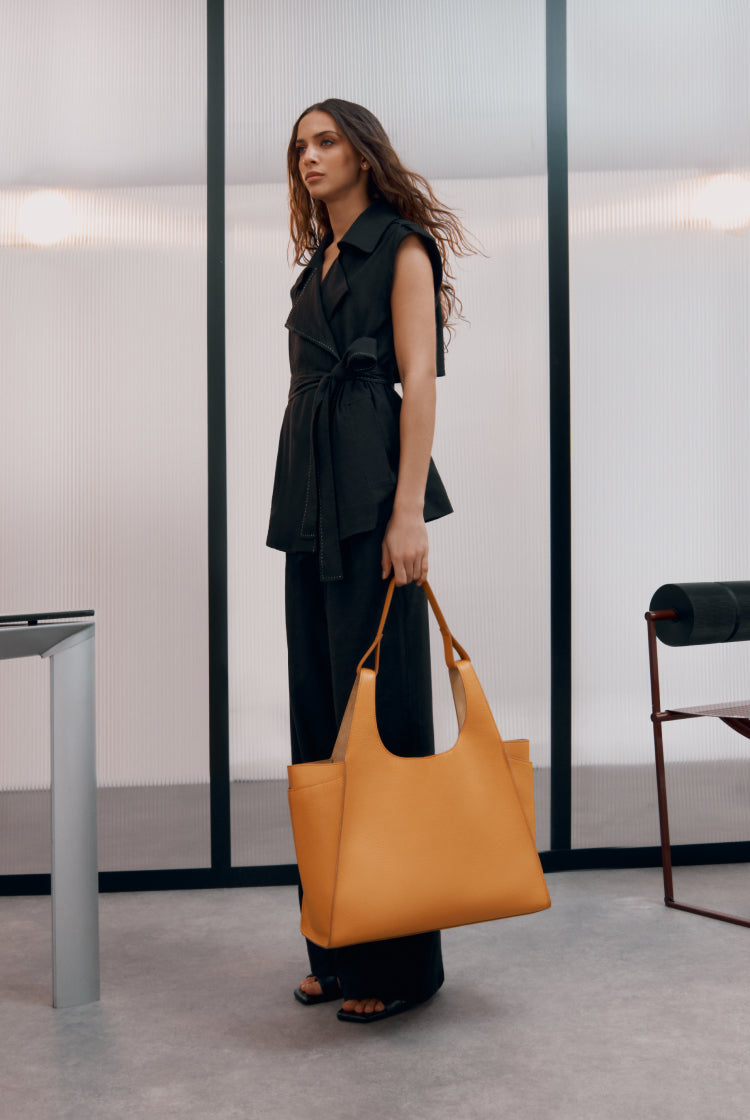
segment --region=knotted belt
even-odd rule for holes
[[[293,379],[290,390],[289,400],[307,391],[314,390],[310,432],[310,445],[305,504],[300,531],[301,537],[317,539],[320,580],[325,581],[343,580],[343,573],[339,534],[331,434],[332,426],[332,410],[340,384],[353,378],[391,383],[391,378],[383,371],[378,372],[376,339],[364,335],[353,342],[331,371],[301,375]]]

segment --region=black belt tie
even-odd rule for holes
[[[301,537],[317,539],[320,581],[343,580],[342,559],[339,538],[333,459],[331,441],[332,409],[339,386],[348,379],[359,378],[390,383],[390,378],[383,373],[377,374],[377,344],[374,338],[365,336],[357,339],[349,346],[344,355],[330,372],[308,375],[293,382],[290,398],[313,388],[315,392],[311,419],[309,460],[305,504],[300,532]]]

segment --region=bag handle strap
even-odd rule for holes
[[[470,661],[469,655],[452,634],[439,607],[432,590],[426,579],[422,585],[423,589],[437,621],[443,638],[446,665],[450,669],[455,667],[455,659],[453,655],[453,650],[457,651],[463,660]]]
[[[428,583],[425,579],[421,585],[437,621],[443,640],[446,665],[451,669],[455,669],[456,665],[453,650],[459,653],[460,657],[465,660],[470,661],[469,655],[452,634]],[[379,668],[380,646],[395,587],[395,577],[392,575],[387,591],[384,605],[375,639],[361,659],[357,667],[357,673],[363,667],[371,653],[375,650],[375,660],[374,671],[376,676]]]

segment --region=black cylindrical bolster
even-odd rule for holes
[[[688,583],[662,585],[652,596],[649,610],[675,610],[678,617],[674,620],[656,621],[656,634],[662,642],[671,646],[682,646],[750,640],[750,580],[724,582]]]

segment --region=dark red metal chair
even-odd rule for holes
[[[744,926],[750,927],[750,919],[677,902],[674,898],[662,729],[663,723],[699,717],[715,717],[746,738],[750,738],[750,700],[665,710],[661,706],[657,650],[657,638],[667,645],[679,646],[750,640],[750,580],[726,583],[664,584],[652,597],[649,611],[645,615],[648,631],[653,727],[665,902],[665,906]]]

